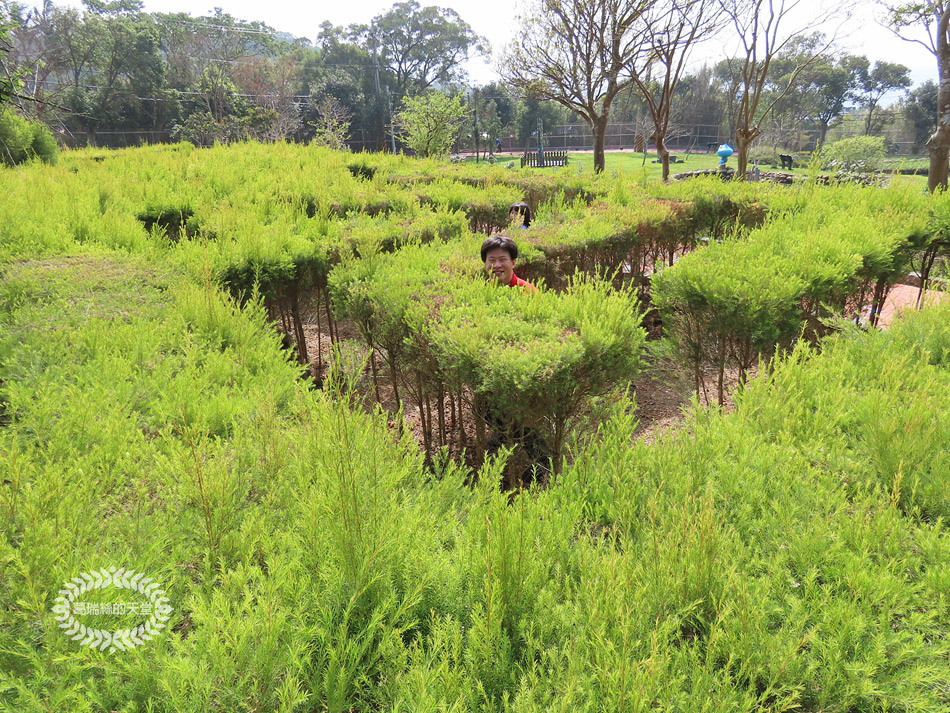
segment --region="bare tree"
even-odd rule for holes
[[[664,144],[670,128],[673,94],[678,83],[686,60],[692,47],[713,32],[722,16],[720,3],[716,0],[662,0],[650,6],[641,16],[639,25],[647,42],[648,50],[635,56],[631,72],[632,78],[647,104],[652,120],[651,137],[662,165],[663,181],[669,180],[669,152]],[[651,71],[654,66],[659,70],[655,78]]]
[[[244,93],[254,95],[257,107],[273,110],[276,114],[276,118],[270,125],[262,139],[270,141],[283,140],[294,136],[303,125],[300,114],[300,110],[294,99],[295,91],[300,75],[300,66],[297,56],[287,54],[275,58],[255,57],[237,65],[233,72],[235,85]]]
[[[325,147],[336,150],[346,150],[347,146],[346,141],[349,134],[349,129],[352,116],[345,106],[335,98],[325,94],[316,106],[318,121],[313,126],[315,133],[312,141],[313,145]]]
[[[947,188],[950,163],[950,3],[940,0],[925,2],[916,2],[897,4],[884,3],[888,13],[888,24],[895,33],[904,40],[920,44],[927,48],[937,60],[938,75],[937,128],[926,142],[930,161],[928,179],[928,189],[934,192],[938,187]],[[917,39],[907,33],[922,27],[926,30],[927,40]]]
[[[56,9],[51,0],[44,0],[41,6],[29,9],[22,5],[9,8],[20,13],[20,17],[14,17],[13,30],[11,34],[11,65],[18,68],[25,83],[21,92],[30,103],[20,106],[21,111],[27,111],[42,120],[50,105],[47,100],[56,98],[54,92],[49,92],[48,87],[57,85],[49,80],[56,68],[55,48],[49,40]]]
[[[610,107],[617,94],[633,81],[629,70],[641,52],[647,51],[646,39],[634,29],[640,17],[654,0],[538,0],[527,15],[520,18],[521,28],[518,36],[506,50],[500,64],[500,71],[506,82],[529,96],[550,99],[581,115],[590,126],[594,140],[594,170],[601,173],[605,166],[604,141]]]
[[[799,56],[797,63],[786,76],[784,84],[766,95],[765,90],[773,58],[794,38],[811,31],[838,17],[846,17],[850,4],[849,0],[836,3],[831,7],[802,0],[717,0],[729,23],[733,28],[739,42],[739,53],[728,65],[734,76],[737,93],[733,118],[737,158],[736,178],[744,181],[748,160],[748,152],[752,143],[761,133],[761,124],[795,84],[799,75],[829,49],[835,38],[835,33],[830,33],[822,44]],[[789,23],[796,24],[792,30],[788,30]]]

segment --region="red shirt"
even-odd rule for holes
[[[532,292],[537,291],[537,288],[532,285],[526,281],[520,278],[515,274],[513,272],[511,281],[508,284],[509,287],[523,287]]]

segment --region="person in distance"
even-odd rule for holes
[[[518,229],[526,229],[530,226],[531,220],[531,211],[529,206],[523,202],[519,202],[511,205],[509,209],[509,223],[516,224]]]
[[[517,245],[509,236],[498,235],[487,238],[481,246],[481,256],[487,274],[498,286],[521,287],[531,292],[536,292],[537,288],[517,276],[514,271],[518,250]]]

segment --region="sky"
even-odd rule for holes
[[[305,4],[297,0],[273,0],[263,3],[247,0],[207,0],[207,6],[200,0],[143,0],[146,12],[184,12],[197,16],[210,13],[216,5],[236,18],[249,21],[259,20],[278,30],[315,40],[321,24],[328,20],[335,25],[347,26],[351,24],[365,23],[392,7],[392,0],[345,0],[341,2],[319,1]],[[880,5],[874,0],[857,0],[854,16],[838,29],[839,40],[836,46],[843,51],[866,56],[870,59],[901,63],[909,68],[915,86],[929,79],[936,81],[936,59],[922,46],[899,39],[874,20],[880,13]],[[496,53],[513,38],[518,27],[517,16],[524,8],[524,0],[419,0],[420,4],[452,8],[480,35],[487,38]],[[727,32],[723,32],[723,39],[714,39],[697,49],[692,58],[693,65],[716,61],[730,54]],[[482,84],[498,79],[493,60],[471,59],[466,67],[471,81]],[[829,0],[801,0],[800,4],[807,15]],[[79,0],[60,0],[60,4],[82,6]],[[819,28],[830,34],[835,34],[836,25],[829,25]]]

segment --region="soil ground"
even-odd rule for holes
[[[880,326],[885,327],[899,317],[901,311],[915,309],[919,291],[918,287],[902,284],[897,284],[892,287],[881,311]],[[948,298],[948,293],[931,290],[928,290],[924,296],[924,306],[938,303]]]

